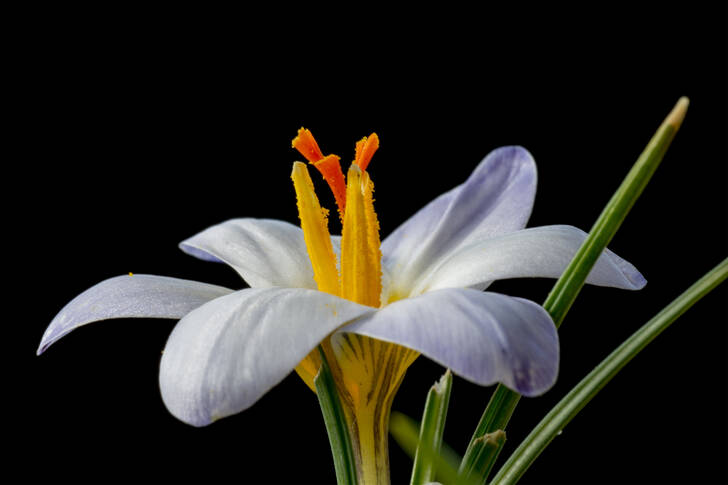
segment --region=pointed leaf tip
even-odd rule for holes
[[[669,114],[665,120],[665,123],[673,126],[676,130],[679,129],[685,117],[687,110],[689,106],[689,98],[683,95],[677,102],[675,106]]]

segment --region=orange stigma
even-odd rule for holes
[[[374,153],[375,153],[379,146],[379,139],[376,133],[372,133],[369,137],[365,137],[356,143],[356,153],[354,162],[363,170],[365,170],[370,162]]]
[[[340,164],[340,158],[335,155],[323,156],[319,147],[310,130],[304,128],[300,128],[297,135],[292,142],[292,146],[298,150],[306,159],[318,169],[329,186],[334,196],[339,211],[340,219],[343,221],[345,211],[346,197],[346,182]]]
[[[292,146],[304,156],[308,162],[315,166],[329,186],[334,196],[339,212],[340,218],[343,224],[346,205],[346,181],[340,163],[340,157],[332,154],[324,156],[310,130],[301,127],[298,131],[297,135],[292,142]],[[376,133],[372,133],[369,137],[364,137],[356,143],[354,163],[365,171],[379,146],[379,139]]]
[[[314,164],[324,157],[317,143],[309,129],[299,128],[297,135],[292,142],[292,147],[297,149],[310,163]]]

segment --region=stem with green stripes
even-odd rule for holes
[[[330,444],[335,467],[335,471],[338,485],[357,485],[357,475],[356,464],[346,419],[339,397],[335,382],[330,370],[324,351],[319,347],[322,363],[319,371],[314,380],[317,395],[322,412]]]

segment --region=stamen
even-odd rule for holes
[[[355,152],[355,162],[362,170],[366,170],[371,160],[373,155],[379,147],[379,139],[376,133],[372,133],[369,137],[365,137],[356,143]]]
[[[373,185],[365,171],[364,174],[358,165],[352,164],[347,175],[347,208],[344,219],[341,248],[341,296],[355,302],[379,308],[380,303],[381,283],[381,255],[379,247],[378,224],[373,208],[372,195]]]
[[[376,305],[380,306],[381,280],[381,243],[379,233],[380,227],[373,203],[374,201],[373,197],[374,185],[370,178],[368,172],[364,171],[362,175],[362,190],[364,202],[364,209],[367,225],[366,225],[368,248],[371,260],[373,264],[372,273],[377,275],[376,279],[378,283],[377,288],[373,289],[376,293]]]
[[[299,162],[294,164],[292,176],[298,199],[298,209],[307,249],[319,290],[324,291],[361,304],[379,308],[382,288],[381,257],[378,219],[373,206],[373,184],[366,169],[379,145],[379,140],[375,133],[357,142],[355,160],[350,167],[345,182],[338,156],[331,155],[324,157],[310,132],[302,128],[292,144],[321,172],[334,194],[342,216],[341,265],[341,278],[338,273],[327,224],[326,213],[319,204],[306,165]],[[415,351],[390,343],[359,335],[339,333],[321,343],[330,364],[342,401],[356,459],[358,483],[388,483],[387,429],[392,401],[406,370],[418,355]],[[315,392],[314,379],[321,365],[320,353],[315,348],[295,369],[307,385]]]
[[[327,211],[321,207],[314,191],[313,184],[305,164],[296,161],[293,166],[292,177],[297,197],[299,216],[309,257],[313,266],[314,278],[320,291],[338,295],[340,291],[338,272],[336,266],[336,257],[334,253],[328,228]]]

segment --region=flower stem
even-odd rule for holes
[[[318,374],[314,379],[314,383],[321,408],[330,442],[338,485],[357,485],[356,464],[345,415],[337,391],[335,382],[323,350],[320,347],[321,367]]]
[[[351,440],[359,485],[389,485],[388,429],[392,402],[407,369],[418,354],[414,351],[397,345],[367,337],[353,334],[329,339],[328,343],[321,344],[332,367],[332,371],[345,415]]]
[[[389,485],[390,479],[388,444],[389,406],[386,406],[386,416],[378,416],[374,410],[369,408],[354,408],[354,413],[348,420],[350,433],[353,439],[353,450],[356,466],[359,485]]]
[[[606,358],[561,400],[534,429],[514,452],[491,482],[498,485],[507,485],[516,483],[542,451],[579,412],[628,362],[689,308],[728,277],[728,257],[694,284],[637,331]]]

